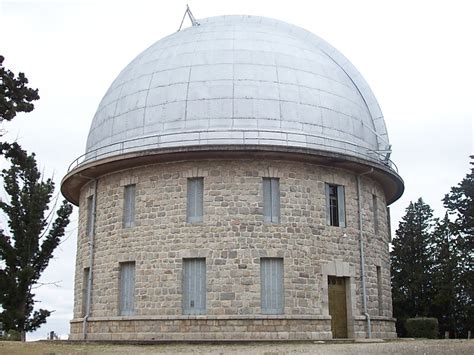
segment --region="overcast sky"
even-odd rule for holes
[[[177,31],[188,2],[196,18],[230,14],[244,14],[271,17],[302,27],[323,38],[339,50],[358,68],[373,90],[383,111],[393,149],[392,158],[405,182],[405,192],[402,198],[392,205],[392,232],[396,229],[408,203],[421,197],[435,209],[435,215],[443,216],[441,198],[469,172],[469,155],[473,153],[473,98],[474,28],[470,1],[375,1],[310,0],[272,1],[245,0],[225,1],[158,1],[154,0],[102,1],[42,1],[0,0],[0,54],[5,57],[4,65],[15,72],[25,72],[32,87],[39,88],[40,99],[32,113],[19,115],[10,123],[2,124],[9,140],[17,139],[27,150],[36,152],[38,161],[47,176],[54,175],[58,185],[70,162],[83,153],[90,124],[101,98],[120,71],[138,54],[159,39]],[[72,316],[77,218],[75,213],[66,239],[58,249],[43,278],[43,282],[60,281],[59,286],[46,285],[36,290],[39,306],[55,311],[44,327],[29,336],[29,340],[43,338],[52,329],[65,338],[69,331],[69,321]]]

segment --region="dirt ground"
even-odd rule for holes
[[[38,354],[45,355],[78,354],[90,355],[95,354],[124,354],[128,355],[143,354],[237,354],[242,355],[259,354],[266,355],[289,354],[390,354],[474,354],[474,340],[396,340],[398,341],[367,343],[315,343],[311,342],[301,343],[243,343],[221,344],[172,344],[150,345],[127,345],[83,343],[51,342],[30,342],[26,343],[14,342],[0,342],[0,354],[11,355],[33,355]]]

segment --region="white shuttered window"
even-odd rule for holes
[[[379,225],[378,208],[378,204],[377,197],[374,193],[373,198],[373,204],[374,222],[374,233],[377,234],[379,233]]]
[[[132,228],[135,224],[135,205],[136,185],[134,184],[130,185],[126,185],[124,188],[124,194],[123,217],[123,228]]]
[[[263,188],[264,206],[263,210],[264,214],[264,222],[271,223],[280,223],[280,193],[279,178],[263,178]]]
[[[183,260],[183,283],[182,288],[183,314],[206,314],[206,262],[205,258],[187,258]]]
[[[284,275],[283,258],[261,258],[260,261],[261,285],[261,309],[263,314],[283,314],[284,310],[284,289],[283,285]]]
[[[377,281],[378,297],[378,301],[379,315],[382,316],[383,316],[383,298],[382,279],[382,273],[381,268],[380,266],[376,266],[377,276]]]
[[[338,185],[329,184],[325,184],[326,206],[326,215],[327,225],[344,227],[346,226],[345,215],[345,195],[344,186]]]
[[[188,178],[187,183],[187,222],[190,223],[203,222],[203,178]]]
[[[91,237],[93,233],[94,213],[93,208],[94,210],[94,200],[93,202],[94,196],[92,195],[87,198],[87,227],[86,225],[87,231],[87,237]]]
[[[90,268],[89,267],[85,268],[84,269],[83,278],[83,282],[82,303],[82,315],[83,317],[87,315],[88,307],[88,301],[89,303],[88,297],[89,291],[88,293],[89,287],[89,280]]]
[[[387,206],[386,208],[387,226],[387,231],[389,238],[390,243],[392,241],[391,230],[391,222],[390,211],[390,207]]]
[[[134,314],[135,284],[135,262],[125,262],[120,264],[120,315],[125,315],[125,316]]]

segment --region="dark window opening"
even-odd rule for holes
[[[345,216],[345,199],[344,186],[331,184],[325,184],[326,202],[326,214],[327,224],[332,226],[346,227]]]

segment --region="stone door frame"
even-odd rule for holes
[[[329,316],[329,299],[328,280],[328,276],[343,277],[347,280],[345,281],[346,295],[347,325],[347,334],[348,338],[355,338],[355,321],[354,317],[357,313],[356,302],[356,290],[355,271],[355,267],[348,263],[340,260],[335,260],[322,265],[321,274],[322,272],[322,314]]]

